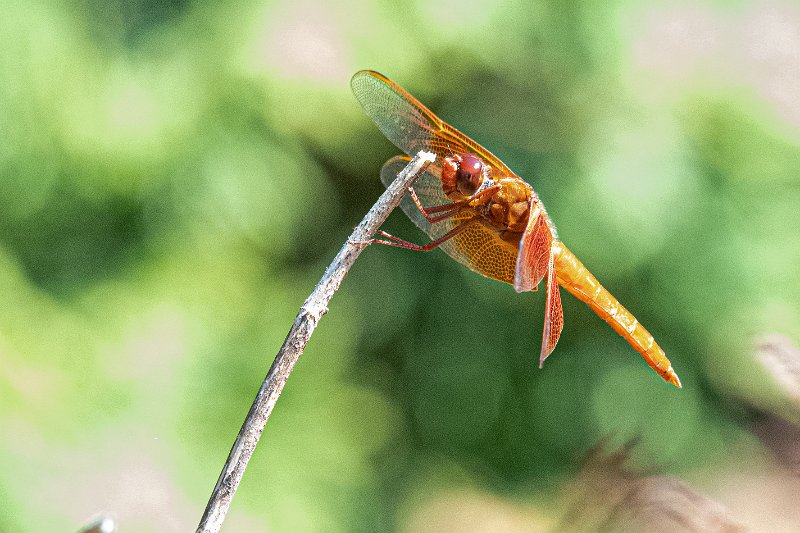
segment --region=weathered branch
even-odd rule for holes
[[[435,159],[435,155],[420,151],[409,163],[376,202],[342,247],[313,291],[303,304],[258,393],[246,417],[215,486],[197,530],[198,533],[218,532],[229,508],[233,497],[272,410],[293,368],[303,351],[320,318],[327,312],[327,305],[360,253],[394,208],[398,206],[403,196],[419,174]]]

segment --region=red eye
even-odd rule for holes
[[[457,182],[460,192],[465,195],[470,196],[476,192],[482,183],[483,179],[483,162],[472,154],[464,154],[461,159],[457,173]]]

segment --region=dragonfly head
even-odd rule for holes
[[[488,169],[480,159],[475,155],[470,153],[455,155],[444,158],[441,175],[443,187],[446,194],[457,190],[461,194],[466,197],[470,197],[477,192],[488,178]]]

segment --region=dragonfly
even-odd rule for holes
[[[418,251],[428,251],[439,248],[455,260],[482,276],[512,285],[517,292],[536,291],[542,282],[546,292],[545,311],[540,358],[540,367],[555,348],[563,329],[564,321],[559,285],[586,304],[632,346],[660,377],[681,389],[681,383],[664,351],[639,321],[607,290],[560,240],[554,224],[533,188],[488,150],[440,118],[389,78],[375,71],[361,70],[352,77],[351,86],[355,97],[386,138],[407,155],[390,158],[381,169],[381,180],[387,188],[414,154],[422,150],[434,152],[436,159],[409,190],[401,205],[404,212],[432,240],[424,245],[418,245],[383,231],[372,242]]]

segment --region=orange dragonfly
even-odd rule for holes
[[[439,118],[421,103],[391,80],[376,72],[365,70],[353,75],[351,85],[357,100],[387,138],[410,157],[422,149],[436,154],[436,160],[419,178],[401,205],[404,211],[432,240],[423,247],[380,231],[386,240],[373,240],[383,244],[419,251],[441,248],[454,259],[481,275],[512,285],[517,292],[535,291],[544,279],[546,290],[546,303],[540,362],[540,367],[556,346],[563,327],[563,316],[559,285],[584,302],[626,340],[663,379],[680,388],[681,384],[668,359],[653,337],[597,280],[558,238],[555,227],[541,201],[531,187],[488,150]],[[384,164],[381,173],[382,182],[388,186],[411,158],[396,155]]]

